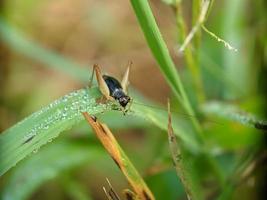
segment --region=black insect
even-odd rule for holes
[[[119,102],[121,106],[125,108],[130,101],[132,99],[127,95],[126,95],[119,81],[112,77],[110,76],[104,75],[102,76],[105,81],[107,86],[108,86],[110,95],[112,97]]]
[[[121,82],[119,82],[116,78],[106,75],[102,75],[101,71],[98,65],[94,65],[91,79],[91,83],[95,72],[100,91],[107,100],[114,100],[118,101],[122,108],[124,113],[127,111],[126,107],[130,102],[131,104],[132,100],[127,94],[127,90],[129,82],[128,80],[130,67],[132,63],[130,62]]]

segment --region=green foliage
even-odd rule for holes
[[[103,150],[97,146],[91,143],[87,142],[69,141],[71,140],[62,139],[48,145],[40,150],[39,152],[31,156],[27,159],[20,163],[11,173],[9,179],[4,188],[2,192],[1,199],[6,200],[10,199],[15,200],[20,200],[27,199],[43,184],[48,181],[53,179],[58,176],[63,174],[70,170],[82,165],[90,163],[92,164],[95,160],[103,155]],[[60,178],[64,178],[64,176]]]
[[[100,96],[99,90],[95,88],[90,90],[86,89],[83,89],[76,91],[64,96],[26,118],[12,127],[3,132],[0,136],[1,149],[0,154],[0,174],[2,175],[21,160],[33,152],[38,150],[41,146],[51,141],[62,132],[69,129],[74,125],[80,122],[83,118],[81,114],[82,111],[86,111],[95,114],[107,110],[107,107],[96,103],[94,99]]]
[[[173,124],[174,132],[183,142],[191,152],[200,152],[201,150],[200,144],[199,144],[197,139],[194,134],[194,130],[192,128],[188,123],[188,120],[185,119],[177,114],[173,114],[173,119],[174,123]],[[151,122],[156,126],[160,128],[165,131],[167,131],[168,118],[168,114],[167,111],[156,108],[151,107],[144,105],[137,104],[133,104],[132,108],[133,114],[145,119],[149,122]]]
[[[266,124],[263,120],[257,119],[257,117],[250,113],[248,113],[242,110],[238,107],[234,105],[220,102],[212,102],[205,104],[202,109],[203,111],[204,112],[210,115],[214,115],[222,117],[231,121],[239,122],[241,124],[250,127],[257,128],[257,126],[260,130],[260,126]]]
[[[150,7],[148,1],[138,0],[131,0],[131,2],[138,20],[142,29],[148,44],[154,56],[158,63],[161,70],[170,86],[176,97],[189,115],[194,115],[194,111],[192,109],[179,76],[169,52],[169,51],[164,41],[157,25],[154,17]],[[199,127],[197,120],[194,118],[190,118],[198,131]]]
[[[180,79],[174,64],[170,56],[169,51],[163,39],[155,20],[153,14],[147,1],[136,0],[132,0],[131,2],[138,20],[142,29],[149,46],[153,54],[159,65],[159,66],[166,78],[166,79],[175,93],[177,97],[182,100],[180,96],[180,90],[182,86]]]
[[[176,174],[174,170],[167,170],[149,177],[147,180],[147,182],[155,196],[156,199],[176,199],[181,198],[184,194],[183,189],[182,191],[182,186],[179,180],[177,179]],[[160,182],[162,184],[156,184]]]
[[[238,0],[215,1],[212,8],[210,3],[206,8],[201,2],[212,3],[213,1],[193,0],[191,5],[185,1],[173,0],[163,0],[165,9],[169,5],[168,11],[175,11],[174,15],[170,15],[177,24],[169,26],[165,23],[169,16],[165,16],[164,10],[155,9],[155,14],[159,19],[162,30],[158,27],[150,6],[147,0],[131,0],[132,6],[148,45],[175,98],[171,99],[173,111],[173,127],[182,151],[184,172],[194,193],[193,199],[203,199],[210,198],[231,199],[237,188],[247,191],[246,180],[241,179],[243,172],[247,171],[257,158],[254,154],[246,160],[239,159],[241,152],[254,152],[256,146],[260,157],[263,133],[257,129],[266,127],[266,123],[254,116],[255,107],[262,111],[265,105],[266,94],[263,74],[265,38],[266,13],[263,1],[258,1],[253,4]],[[96,158],[102,156],[101,148],[87,141],[83,143],[61,137],[56,141],[50,142],[62,132],[78,132],[83,138],[88,129],[80,112],[85,111],[93,115],[113,129],[124,129],[138,128],[134,137],[130,134],[119,139],[126,150],[133,149],[130,158],[136,159],[141,167],[148,183],[157,199],[171,199],[184,198],[183,187],[175,175],[174,170],[170,170],[171,164],[169,151],[165,152],[167,144],[167,128],[168,122],[166,110],[139,96],[137,92],[129,92],[134,101],[130,110],[125,117],[119,110],[116,103],[100,104],[95,101],[101,96],[97,88],[76,90],[46,106],[3,132],[0,136],[0,174],[3,178],[1,199],[28,199],[42,185],[49,180],[59,178],[67,195],[74,199],[90,199],[82,184],[63,173],[72,170],[77,173],[77,167],[89,164],[93,166]],[[0,17],[0,40],[15,54],[14,59],[21,57],[40,62],[43,67],[59,71],[81,82],[85,82],[89,80],[90,69],[84,69],[79,65],[57,52],[43,47],[37,42],[26,37],[19,30]],[[170,49],[177,49],[178,44],[186,44],[184,54],[178,54],[174,51],[169,51],[161,34],[167,35],[178,29],[176,41],[166,37]],[[100,47],[92,55],[102,59],[107,51],[102,44],[110,41],[101,40]],[[27,4],[23,4],[23,13],[36,8],[37,2],[30,0]],[[252,108],[250,113],[242,111],[240,104],[247,100]],[[5,106],[15,110],[17,107],[1,98],[6,105],[0,107],[1,114],[6,113]],[[16,24],[17,12],[14,8],[12,13],[8,13],[7,18]],[[176,56],[180,67],[178,71],[170,55]],[[148,144],[157,146],[150,153],[150,158],[146,153],[152,148]],[[145,157],[143,162],[137,154],[137,149]],[[120,32],[128,37],[127,31],[113,31],[120,36]],[[187,114],[178,113],[181,104]],[[154,136],[154,132],[165,132],[163,136]],[[231,45],[238,48],[238,52],[230,51]],[[8,84],[2,91],[13,91]],[[153,7],[162,8],[158,2],[153,2]],[[192,26],[188,25],[186,19],[192,18]],[[151,166],[154,174],[145,173]],[[99,8],[95,6],[95,13],[100,16]],[[90,52],[91,50],[80,48],[80,52]],[[6,6],[14,6],[16,3],[10,1]],[[145,67],[148,61],[147,57],[142,63]],[[215,103],[209,103],[211,99],[218,99]],[[249,6],[251,12],[247,13],[245,8]],[[64,44],[68,44],[69,34]],[[20,67],[26,64],[17,62]],[[103,26],[97,19],[99,27]],[[157,127],[152,129],[150,123]],[[7,13],[13,10],[6,8]],[[30,21],[26,27],[31,27]],[[201,12],[205,13],[201,19]],[[218,42],[222,42],[228,49]]]
[[[33,152],[38,150],[43,145],[51,141],[55,138],[62,132],[69,129],[83,120],[81,112],[87,112],[93,115],[112,109],[112,105],[102,104],[96,103],[95,99],[101,96],[97,88],[90,89],[82,89],[68,94],[48,105],[12,127],[5,131],[0,135],[1,151],[0,157],[2,162],[0,164],[1,174],[3,174],[18,162]],[[155,123],[159,127],[166,130],[167,116],[166,112],[162,111],[159,112],[157,109],[139,105],[133,105],[132,110],[136,115],[143,117]],[[177,122],[177,126],[174,127],[179,136],[181,137],[193,152],[198,148],[197,144],[192,137],[188,133],[184,133]]]

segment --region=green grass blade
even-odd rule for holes
[[[179,88],[181,86],[180,79],[175,68],[175,66],[171,58],[167,47],[162,37],[158,27],[155,20],[152,12],[148,3],[148,1],[140,0],[131,0],[131,2],[138,20],[140,24],[151,51],[153,54],[158,63],[160,68],[164,74],[166,79],[176,94],[181,99],[180,95]]]
[[[95,99],[101,96],[97,88],[93,88],[91,89],[82,89],[66,95],[38,111],[12,127],[4,131],[0,136],[0,175],[2,175],[21,160],[34,151],[37,151],[40,147],[59,135],[63,131],[69,129],[78,123],[83,119],[80,113],[82,111],[86,111],[92,115],[112,109],[110,105],[96,104]],[[148,120],[154,122],[159,127],[167,131],[167,111],[160,111],[154,108],[150,108],[146,106],[140,106],[134,105],[132,109],[136,112],[138,116],[144,117]],[[188,129],[180,127],[180,122],[175,124],[174,128],[181,138],[193,151],[199,151],[199,147],[193,135],[182,131]]]
[[[0,37],[2,41],[6,44],[13,50],[24,55],[40,62],[44,64],[49,68],[59,70],[74,78],[78,80],[87,81],[88,79],[89,73],[88,69],[83,68],[77,64],[66,58],[57,53],[47,49],[28,39],[21,33],[17,30],[11,26],[0,17]]]
[[[178,73],[176,69],[167,47],[164,41],[157,25],[149,4],[147,0],[131,0],[132,6],[139,22],[151,51],[159,65],[159,66],[165,77],[167,81],[175,95],[178,99],[189,115],[194,115],[194,112],[191,106],[186,94]],[[201,130],[198,121],[194,118],[190,118],[198,131]]]
[[[224,103],[216,102],[212,102],[205,104],[202,108],[203,112],[207,113],[208,114],[213,114],[217,116],[222,117],[229,120],[240,123],[241,124],[250,127],[254,127],[254,128],[266,130],[267,128],[267,121],[265,120],[261,120],[259,119],[255,116],[253,114],[242,111],[241,109],[234,105]]]
[[[4,189],[3,188],[1,199],[6,200],[10,199],[14,200],[18,200],[29,199],[32,193],[35,191],[43,184],[47,181],[52,179],[69,170],[81,165],[95,160],[104,153],[102,149],[96,146],[89,143],[85,143],[64,140],[48,145],[42,149],[36,154],[27,159],[20,163],[16,169],[12,171]]]
[[[69,129],[83,119],[82,115],[79,113],[82,111],[86,111],[92,114],[100,113],[107,109],[105,105],[96,103],[94,99],[100,97],[100,93],[97,88],[89,89],[82,89],[66,95],[43,108],[39,111],[26,118],[12,127],[4,131],[0,136],[0,176],[21,160],[34,151],[37,151],[40,147],[59,135],[63,131]]]

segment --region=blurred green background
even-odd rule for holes
[[[48,0],[44,1],[24,0],[2,0],[1,4],[0,33],[0,90],[0,132],[5,130],[52,101],[72,91],[88,85],[92,65],[98,63],[104,72],[116,77],[121,77],[129,60],[133,61],[130,77],[131,87],[139,91],[142,96],[165,107],[168,97],[174,102],[172,94],[150,51],[129,1],[118,0],[112,1],[80,0]],[[264,0],[252,1],[236,0],[214,1],[205,25],[211,31],[239,50],[237,52],[231,51],[200,28],[192,42],[193,59],[199,69],[204,86],[205,100],[199,103],[193,80],[187,67],[188,63],[184,53],[180,54],[177,50],[182,43],[181,35],[174,4],[170,1],[149,1],[157,22],[185,86],[189,98],[199,117],[206,117],[202,123],[207,147],[218,163],[224,176],[228,177],[239,162],[251,152],[256,152],[248,162],[256,166],[248,176],[239,179],[228,199],[264,199],[266,184],[266,137],[263,131],[241,125],[227,116],[219,116],[221,111],[226,110],[224,106],[214,115],[208,115],[214,101],[237,106],[240,109],[266,120],[267,78],[267,18],[266,9],[267,4]],[[84,122],[62,134],[56,139],[25,159],[0,178],[0,199],[106,199],[102,189],[107,176],[118,192],[129,186],[113,161],[104,150],[93,134],[90,127]],[[145,180],[157,199],[186,199],[185,193],[173,167],[168,145],[167,133],[149,123],[132,116],[124,116],[116,111],[99,116],[102,120],[111,127],[121,145]],[[195,1],[180,1],[188,33],[196,20],[193,13]],[[213,189],[212,176],[203,186],[207,199],[217,199],[219,192]],[[205,176],[205,166],[200,164],[197,170]],[[179,104],[173,103],[176,113],[181,110]],[[184,114],[179,116],[183,119],[189,120]],[[203,112],[199,107],[205,107]]]

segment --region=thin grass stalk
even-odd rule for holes
[[[182,154],[176,137],[174,133],[174,131],[172,127],[172,119],[171,117],[170,104],[168,100],[168,137],[170,149],[174,165],[175,168],[178,176],[180,179],[184,187],[187,197],[188,200],[192,199],[193,193],[188,181],[185,176],[183,167],[181,162],[182,158]]]
[[[201,8],[201,0],[193,0],[192,7],[192,24],[196,24],[198,19]],[[194,41],[194,46],[196,50],[198,50],[200,46],[201,42],[201,31],[198,31],[195,36]]]
[[[211,5],[212,2],[209,0],[203,0],[202,3],[200,12],[198,18],[197,22],[194,25],[191,30],[186,37],[184,41],[179,50],[181,52],[183,52],[190,43],[192,39],[193,39],[195,35],[199,30],[200,29],[202,24],[204,24],[205,21],[209,12]]]
[[[194,87],[196,91],[198,102],[200,103],[204,102],[205,98],[205,96],[203,84],[201,77],[201,74],[198,66],[198,62],[197,59],[194,59],[193,53],[191,48],[192,44],[191,44],[186,48],[184,50],[185,60],[187,64],[187,66],[192,76],[193,80]],[[187,37],[187,28],[183,14],[182,8],[180,2],[177,2],[175,10],[176,16],[176,20],[179,32],[178,39],[179,43],[182,45]]]
[[[228,50],[233,50],[231,51],[237,52],[238,50],[238,49],[234,47],[228,42],[218,36],[206,28],[205,25],[202,25],[202,29],[212,37],[219,42],[222,42],[224,45]]]

